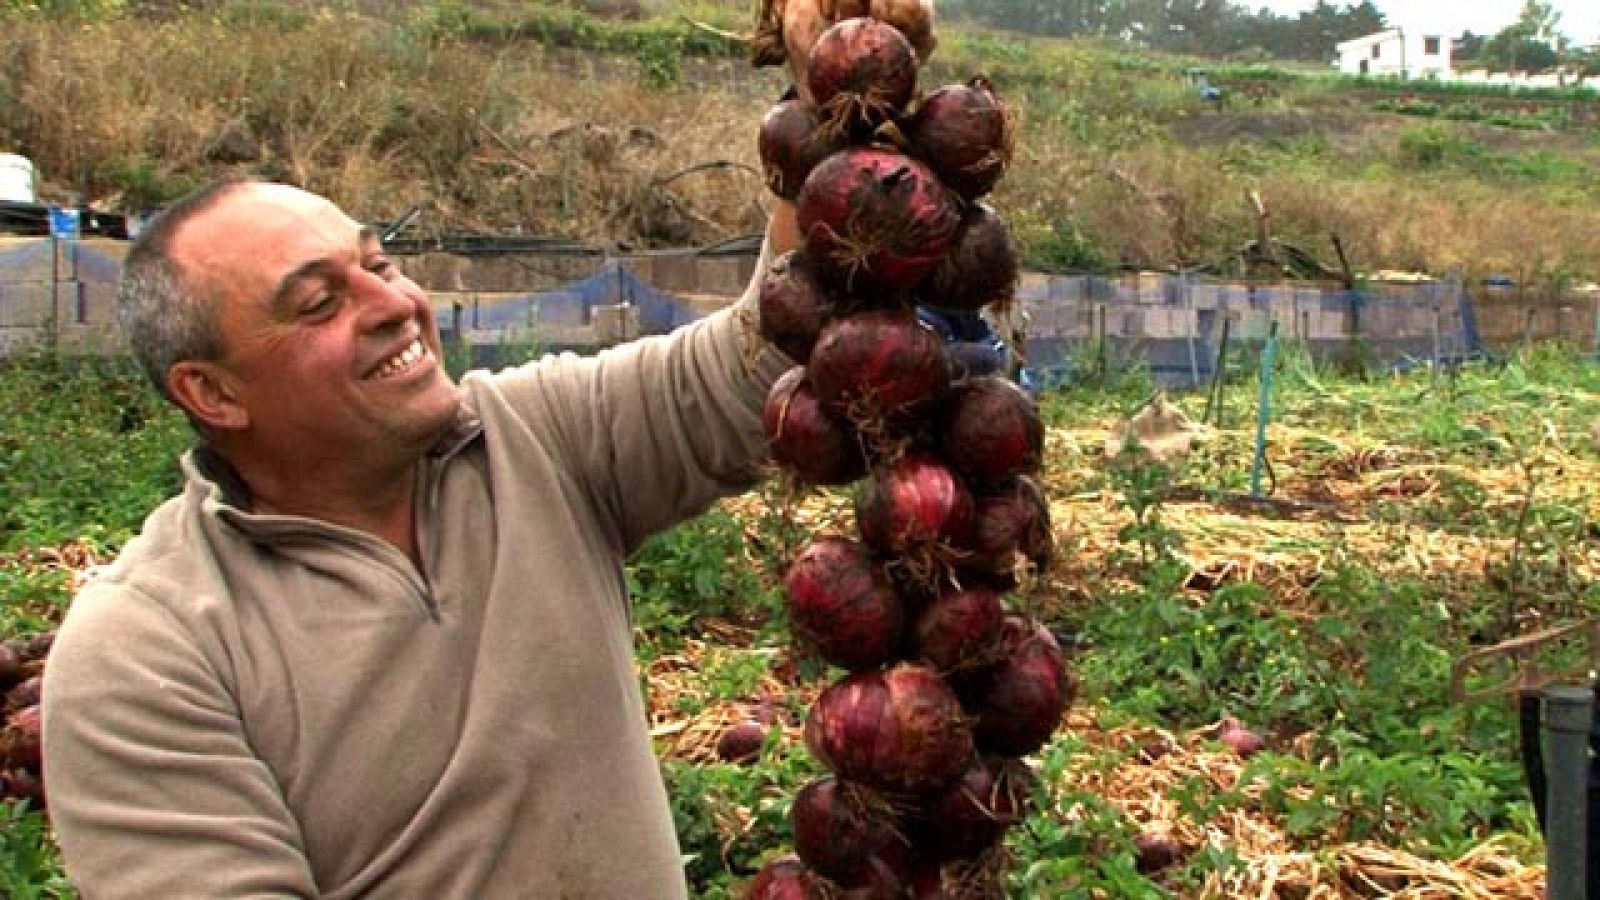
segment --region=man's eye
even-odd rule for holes
[[[324,316],[333,310],[336,300],[335,296],[330,293],[320,294],[301,308],[302,315],[313,317]]]
[[[367,271],[384,278],[391,278],[398,270],[394,263],[387,257],[377,257],[367,262],[366,267]]]

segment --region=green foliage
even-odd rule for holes
[[[637,33],[635,50],[641,69],[641,78],[647,86],[659,89],[676,87],[681,79],[681,60],[684,53],[684,42],[682,34],[674,30],[655,29],[647,31]]]
[[[63,900],[77,896],[65,874],[49,834],[48,822],[43,814],[29,809],[25,803],[0,803],[0,895],[15,900]]]
[[[1261,796],[1266,808],[1283,815],[1288,834],[1299,840],[1321,840],[1333,835],[1341,840],[1372,841],[1452,858],[1466,852],[1491,831],[1519,825],[1527,831],[1527,820],[1513,821],[1507,801],[1524,791],[1519,768],[1489,754],[1455,751],[1434,754],[1404,751],[1382,755],[1356,746],[1333,759],[1316,762],[1271,754],[1252,764],[1244,777],[1260,777],[1265,789]]]
[[[1207,725],[1226,713],[1245,711],[1251,727],[1302,731],[1338,708],[1330,661],[1313,653],[1304,624],[1278,611],[1265,591],[1253,584],[1227,584],[1197,603],[1174,591],[1170,582],[1154,584],[1145,592],[1115,598],[1090,610],[1083,624],[1094,645],[1118,648],[1116,653],[1085,658],[1080,669],[1089,693],[1113,699],[1117,706],[1137,716],[1175,727]]]
[[[735,899],[735,886],[753,876],[763,862],[781,848],[793,846],[788,816],[793,796],[808,781],[824,773],[805,753],[785,753],[779,748],[777,730],[770,732],[758,764],[747,766],[723,764],[696,765],[673,760],[664,761],[662,767],[692,897]]]
[[[1026,264],[1037,270],[1062,273],[1106,273],[1112,268],[1112,259],[1105,249],[1101,247],[1071,219],[1061,219],[1031,242],[1027,249]]]
[[[49,17],[96,20],[116,17],[126,12],[129,5],[127,0],[0,0],[0,20],[13,16],[35,15]]]
[[[82,538],[108,546],[119,546],[158,502],[174,493],[179,483],[175,460],[190,440],[187,424],[152,391],[127,360],[67,359],[42,351],[0,364],[0,420],[8,423],[0,433],[0,550],[49,545]]]
[[[193,175],[175,171],[155,160],[142,156],[125,156],[112,161],[100,174],[106,186],[122,194],[125,208],[133,210],[156,210],[201,186]]]
[[[775,592],[763,581],[763,573],[755,566],[734,563],[744,555],[744,535],[741,522],[721,506],[668,532],[649,538],[630,561],[629,582],[637,630],[669,646],[688,632],[694,623],[708,617],[765,622],[780,605]]]
[[[1170,466],[1152,459],[1138,447],[1134,438],[1109,464],[1112,481],[1121,494],[1125,505],[1133,513],[1133,521],[1118,531],[1118,541],[1137,546],[1139,563],[1146,569],[1158,564],[1172,563],[1174,552],[1182,546],[1182,535],[1166,524],[1162,516],[1163,498],[1174,482],[1174,473]]]

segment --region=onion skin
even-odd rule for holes
[[[914,557],[937,553],[941,547],[958,547],[971,542],[974,506],[971,494],[954,471],[931,456],[908,454],[885,469],[881,469],[868,479],[858,495],[855,509],[859,530],[865,543],[880,553]]]
[[[946,588],[918,614],[912,627],[913,645],[916,657],[942,673],[991,665],[995,661],[1005,614],[999,594],[991,588],[980,585],[966,585],[962,589]]]
[[[835,412],[857,421],[918,418],[933,409],[949,388],[949,369],[941,340],[909,310],[878,310],[858,313],[829,323],[819,336],[807,368],[819,400]]]
[[[1048,505],[1036,483],[1030,477],[1018,476],[994,493],[981,495],[976,499],[971,541],[966,548],[969,552],[962,566],[1006,584],[1013,580],[1019,555],[1040,571],[1048,570],[1053,556],[1053,536]]]
[[[854,671],[872,668],[893,658],[901,646],[905,619],[904,606],[880,566],[870,558],[864,546],[841,536],[824,536],[807,545],[798,555],[786,574],[785,585],[791,628],[803,643],[831,664]]]
[[[1044,429],[1036,404],[1021,387],[1004,378],[990,376],[965,382],[954,390],[939,424],[938,439],[947,457],[959,472],[979,485],[998,485],[1017,475],[1037,472],[1043,459]]]
[[[1019,262],[1016,248],[1003,219],[990,205],[981,202],[968,205],[949,249],[926,280],[917,289],[918,298],[926,305],[954,311],[975,312],[987,307],[1003,310],[1009,307],[1014,297],[1019,275]]]
[[[891,793],[919,795],[949,784],[964,771],[973,754],[972,736],[957,700],[938,673],[925,666],[903,664],[887,670],[863,672],[847,676],[824,690],[815,702],[804,726],[805,743],[812,754],[839,776]]]
[[[866,789],[830,776],[814,780],[801,788],[791,807],[790,818],[796,852],[811,870],[842,886],[851,888],[869,886],[875,879],[877,863],[891,859],[906,860],[909,850],[898,823],[881,800],[875,801]]]
[[[763,118],[758,135],[758,150],[764,180],[769,190],[779,198],[793,202],[810,172],[825,159],[846,147],[844,138],[823,128],[819,111],[814,104],[801,97],[780,102],[769,109]]]
[[[797,223],[807,253],[829,277],[850,286],[891,291],[909,291],[932,272],[951,247],[962,218],[958,200],[926,165],[899,152],[879,147],[856,147],[834,154],[812,169],[796,200]]]
[[[911,153],[929,164],[947,186],[970,201],[990,192],[1009,166],[1015,151],[1014,126],[1009,112],[986,79],[975,78],[965,84],[947,85],[927,94],[903,128]]]
[[[791,251],[774,262],[763,279],[758,296],[761,335],[796,363],[802,365],[807,362],[822,328],[834,317],[835,306],[831,292],[817,277],[807,259],[797,251]]]
[[[847,422],[829,412],[818,399],[803,366],[796,366],[779,377],[770,390],[763,412],[763,430],[775,461],[806,485],[843,485],[856,481],[867,473],[867,464],[855,431]]]
[[[806,63],[806,81],[812,102],[819,108],[825,128],[839,136],[852,135],[863,137],[894,116],[903,112],[914,97],[917,78],[917,54],[908,38],[892,25],[867,17],[841,19],[821,33],[811,50]]]
[[[1016,616],[1008,616],[1002,633],[1000,661],[964,690],[968,708],[977,717],[974,732],[979,751],[1005,756],[1022,756],[1041,748],[1054,733],[1077,688],[1066,667],[1064,656],[1053,634],[1041,624]]]

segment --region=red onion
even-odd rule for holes
[[[765,742],[766,728],[759,722],[752,720],[745,720],[728,727],[719,738],[716,749],[718,758],[725,762],[747,763],[756,759]]]
[[[807,369],[821,403],[859,423],[875,423],[882,419],[911,419],[931,410],[949,387],[949,373],[941,339],[907,310],[861,312],[829,323],[818,338]]]
[[[0,689],[5,689],[21,680],[23,676],[23,666],[24,662],[18,647],[13,646],[13,642],[8,641],[0,644]]]
[[[839,135],[864,136],[905,109],[915,94],[917,75],[917,55],[907,37],[890,24],[866,17],[841,20],[824,31],[811,49],[806,68],[806,80],[813,101],[819,107],[825,127]]]
[[[1163,829],[1145,829],[1135,837],[1136,870],[1141,874],[1150,875],[1162,871],[1179,861],[1184,856],[1184,849],[1169,832]]]
[[[1267,744],[1261,736],[1242,725],[1239,721],[1231,717],[1221,719],[1218,739],[1232,750],[1242,759],[1246,759],[1264,750]]]
[[[956,469],[976,483],[998,485],[1012,476],[1037,472],[1043,457],[1044,428],[1035,403],[1018,385],[1004,378],[991,376],[968,381],[955,389],[939,423],[939,443]]]
[[[1053,538],[1048,504],[1035,482],[1030,478],[1018,476],[994,493],[979,496],[976,500],[972,536],[967,548],[970,552],[962,564],[969,569],[1006,580],[1015,570],[1019,555],[1040,570],[1048,569],[1053,553]]]
[[[42,676],[36,675],[28,678],[11,688],[6,694],[5,702],[8,708],[17,709],[37,705],[42,697]]]
[[[6,766],[29,768],[37,772],[42,766],[41,715],[39,705],[24,707],[10,714],[4,728],[0,730],[0,757]]]
[[[797,224],[808,254],[836,280],[851,286],[875,287],[890,291],[907,291],[931,273],[949,249],[962,219],[957,201],[926,165],[891,149],[860,146],[837,153],[820,163],[806,180],[797,199]]]
[[[870,559],[864,546],[841,536],[824,536],[805,546],[787,572],[785,585],[791,628],[804,645],[814,648],[827,662],[853,671],[878,666],[893,657],[900,647],[904,623],[904,607],[879,565]]]
[[[960,579],[987,584],[1002,592],[1018,587],[1018,566],[1025,562],[1038,572],[1048,569],[1053,553],[1053,542],[1048,507],[1032,479],[1018,477],[994,494],[979,495],[976,499],[972,537],[962,548],[966,553],[960,560]]]
[[[1022,756],[1040,748],[1054,733],[1076,690],[1057,641],[1045,626],[1018,616],[1008,616],[1001,637],[1000,661],[973,683],[975,687],[963,690],[970,710],[976,715],[975,735],[980,751],[1006,756]]]
[[[831,292],[820,282],[806,257],[798,251],[792,251],[776,260],[764,276],[758,297],[761,335],[795,362],[802,365],[806,363],[821,330],[835,314],[835,304]]]
[[[26,769],[18,768],[0,772],[0,799],[27,800],[34,811],[47,809],[47,802],[43,780],[37,772]]]
[[[994,209],[985,203],[972,203],[967,208],[949,249],[917,291],[921,303],[938,308],[961,311],[978,311],[987,306],[1002,311],[1010,306],[1018,280],[1019,264],[1017,252],[1004,221]]]
[[[795,200],[807,176],[823,160],[848,146],[842,135],[822,128],[818,109],[814,104],[800,97],[780,102],[769,110],[762,120],[758,137],[758,150],[765,182],[773,194],[791,202]]]
[[[968,199],[975,199],[991,191],[1010,163],[1015,150],[1015,127],[1011,115],[986,79],[975,78],[967,83],[941,87],[926,96],[903,130],[912,154],[928,163],[950,188]]]
[[[815,896],[813,890],[813,879],[804,864],[797,855],[789,854],[771,860],[760,870],[746,889],[745,900],[811,900]]]
[[[874,880],[875,861],[906,860],[909,848],[896,817],[887,803],[866,788],[831,777],[823,777],[806,784],[796,796],[790,814],[796,852],[809,868],[843,887],[862,887]]]
[[[942,861],[973,858],[995,845],[1009,828],[1022,820],[1028,811],[1034,778],[1020,760],[998,757],[975,758],[960,778],[924,801],[918,821],[917,849]]]
[[[968,585],[961,589],[946,588],[916,616],[912,630],[914,648],[917,657],[941,672],[984,667],[994,663],[1005,614],[1000,597],[993,589],[979,585]]]
[[[970,493],[957,475],[948,467],[930,456],[907,454],[891,465],[874,473],[857,496],[855,511],[861,535],[866,544],[878,552],[921,560],[935,559],[948,548],[963,546],[970,542],[974,508]]]
[[[818,399],[804,367],[796,366],[780,377],[770,390],[763,412],[763,430],[775,461],[791,472],[803,483],[815,485],[841,485],[854,482],[866,474],[867,463],[854,428],[847,422],[829,413]]]
[[[973,753],[972,737],[956,697],[935,670],[924,666],[905,664],[883,671],[862,672],[845,677],[823,691],[813,705],[805,725],[805,742],[811,753],[840,777],[882,790],[910,794],[924,793],[949,783],[963,773]]]

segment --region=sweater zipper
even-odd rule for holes
[[[434,510],[437,506],[440,479],[432,464],[432,460],[425,460],[422,469],[423,480],[422,503],[414,521],[414,533],[419,559],[424,561],[430,558],[431,548],[428,543],[429,531],[422,523],[433,521]],[[440,621],[440,607],[428,572],[421,562],[414,566],[420,586],[420,592],[425,609],[434,622]]]

